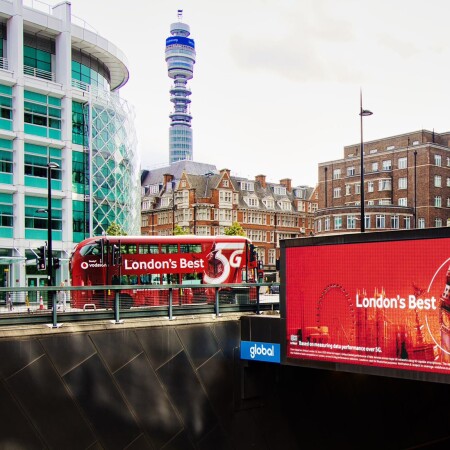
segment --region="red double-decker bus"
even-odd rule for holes
[[[100,286],[125,285],[120,291],[120,302],[122,309],[134,306],[154,306],[168,304],[168,290],[143,289],[142,286],[181,284],[187,287],[172,290],[173,301],[181,304],[196,302],[210,302],[215,300],[215,289],[205,286],[213,284],[234,284],[255,282],[257,278],[257,262],[254,247],[248,238],[239,236],[210,236],[180,235],[176,236],[109,236],[88,238],[76,245],[71,255],[70,262],[71,280],[72,286]],[[87,304],[99,307],[112,307],[116,289],[104,290],[87,289],[72,292],[71,307],[84,308]],[[228,289],[228,300],[232,302],[236,295],[236,290]]]

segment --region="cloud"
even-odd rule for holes
[[[348,83],[360,81],[365,75],[363,70],[352,67],[345,58],[340,58],[339,53],[344,54],[346,50],[340,51],[337,45],[333,43],[333,48],[327,48],[308,38],[303,39],[299,36],[295,39],[288,38],[276,42],[234,36],[230,40],[230,50],[231,56],[237,66],[248,71],[253,71],[276,74],[286,79],[296,82],[331,82]]]
[[[355,70],[349,62],[357,48],[357,41],[352,23],[344,18],[332,17],[330,7],[336,8],[334,4],[323,1],[283,3],[284,8],[275,12],[272,7],[270,11],[258,11],[254,20],[258,27],[250,25],[261,32],[248,33],[248,29],[236,32],[230,37],[229,48],[231,57],[237,67],[248,71],[270,73],[295,82],[329,82],[350,83],[360,81],[365,75],[362,69]]]

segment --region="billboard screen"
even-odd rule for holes
[[[282,298],[281,313],[285,327],[284,362],[310,366],[435,381],[450,383],[450,296],[450,232],[448,228],[370,233],[287,240],[281,243],[281,276],[286,278]]]

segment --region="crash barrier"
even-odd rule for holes
[[[51,315],[51,321],[55,327],[59,317],[64,317],[64,321],[77,320],[86,320],[109,317],[119,324],[121,317],[140,316],[166,316],[170,319],[177,315],[211,313],[218,314],[228,311],[252,311],[259,313],[263,310],[279,310],[279,295],[271,292],[278,292],[279,283],[243,283],[241,284],[195,285],[178,284],[162,285],[124,285],[72,287],[68,286],[42,287],[28,287],[0,288],[0,324],[36,322],[38,317]],[[25,320],[31,316],[34,320]]]

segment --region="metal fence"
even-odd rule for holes
[[[66,286],[48,287],[30,287],[0,288],[0,325],[51,322],[54,327],[58,326],[58,321],[68,322],[72,321],[110,319],[118,323],[125,317],[159,317],[164,316],[172,319],[177,315],[212,313],[218,315],[225,312],[250,311],[257,313],[267,310],[279,310],[279,283],[253,283],[249,284],[193,285],[180,284],[164,285],[125,285],[70,287]]]

